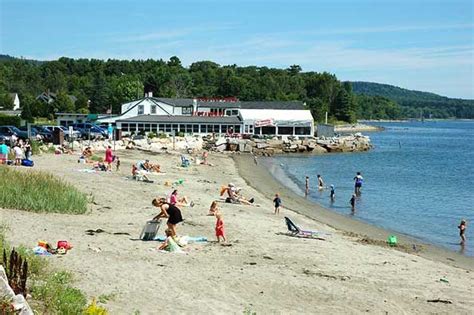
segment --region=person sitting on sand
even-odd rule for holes
[[[90,157],[91,158],[93,154],[91,147],[87,147],[83,150],[81,158],[84,158],[86,162],[87,163],[91,163]]]
[[[169,198],[169,202],[171,205],[182,206],[188,206],[188,204],[192,206],[194,205],[191,201],[191,203],[188,202],[188,198],[185,196],[184,196],[180,198],[178,196],[178,190],[176,189],[170,194]]]
[[[215,216],[215,214],[219,211],[218,207],[218,203],[215,201],[213,201],[210,206],[209,213],[208,211],[208,216]]]
[[[160,250],[164,250],[170,252],[182,252],[181,248],[180,247],[176,242],[173,237],[171,229],[166,229],[165,231],[165,235],[167,236],[165,240],[157,249]]]
[[[464,245],[466,241],[465,233],[466,227],[466,220],[464,219],[462,219],[458,228],[460,232],[459,233],[461,240],[460,245],[464,246]]]
[[[139,171],[144,171],[149,172],[150,170],[150,164],[148,159],[144,160],[146,161],[140,161],[136,163],[136,167],[137,167]]]
[[[254,201],[253,197],[249,200],[246,200],[243,196],[239,195],[240,189],[238,191],[237,189],[233,183],[229,183],[228,185],[227,192],[228,196],[225,201],[225,202],[230,203],[239,204],[239,203],[248,205],[252,205]]]
[[[157,220],[160,218],[168,218],[167,223],[168,229],[172,230],[171,231],[171,236],[176,236],[176,225],[183,221],[182,215],[180,209],[174,205],[167,203],[165,198],[156,198],[152,200],[152,205],[160,209],[162,211],[158,215],[153,218],[153,220]]]
[[[217,240],[220,243],[222,237],[223,242],[226,242],[225,234],[224,229],[224,223],[222,218],[222,214],[219,212],[218,211],[215,215],[216,219],[216,225],[215,229]]]
[[[150,182],[152,182],[151,181],[146,174],[146,172],[144,171],[139,170],[135,164],[133,164],[132,167],[132,175],[133,179],[140,180],[144,180]]]

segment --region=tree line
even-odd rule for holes
[[[185,68],[178,57],[174,56],[167,60],[109,60],[61,58],[57,60],[41,62],[14,58],[0,59],[0,107],[7,109],[13,106],[7,93],[18,93],[21,101],[23,119],[31,120],[38,117],[53,118],[57,112],[104,113],[111,109],[113,113],[120,113],[120,104],[141,98],[145,92],[153,92],[154,96],[174,98],[219,97],[236,97],[243,101],[268,101],[279,100],[283,101],[298,100],[306,103],[307,108],[311,110],[316,121],[324,121],[326,111],[331,121],[353,122],[359,119],[395,119],[402,118],[404,113],[403,107],[387,98],[378,96],[361,96],[354,94],[351,83],[339,81],[336,76],[327,72],[303,72],[300,66],[293,65],[285,69],[251,66],[241,67],[234,64],[222,66],[212,61],[198,61]],[[48,90],[56,95],[54,102],[48,103],[36,99],[39,94]],[[74,103],[69,95],[73,95],[77,98]]]

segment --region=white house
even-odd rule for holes
[[[234,98],[211,98],[187,99],[157,98],[148,93],[143,99],[123,104],[121,108],[121,115],[99,119],[98,123],[112,123],[124,133],[153,132],[169,133],[173,131],[177,132],[198,134],[225,133],[231,130],[235,133],[266,135],[285,135],[312,136],[314,132],[313,118],[309,110],[305,110],[303,102],[295,101],[286,102],[282,101],[244,102]]]

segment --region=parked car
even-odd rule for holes
[[[64,134],[64,138],[67,140],[69,140],[72,138],[76,139],[81,137],[81,133],[79,131],[73,130],[73,134],[71,135],[69,132],[69,128],[62,126],[58,126],[46,125],[48,126],[43,126],[41,127],[45,128],[52,133],[54,132],[55,128],[58,128],[62,130]]]
[[[96,125],[89,123],[77,123],[72,125],[73,128],[81,132],[82,138],[86,139],[89,138],[100,138],[107,137],[107,131]]]
[[[29,137],[28,136],[27,132],[21,130],[14,126],[0,126],[0,134],[2,134],[11,138],[13,135],[18,138],[21,139],[26,139]]]
[[[39,125],[33,127],[38,131],[38,133],[43,136],[43,141],[48,142],[52,142],[53,138],[53,135],[51,131],[43,126]]]
[[[30,128],[30,134],[31,138],[33,138],[39,141],[45,140],[44,139],[44,137],[39,131],[36,127],[32,126]],[[25,132],[28,133],[28,131],[27,126],[23,126],[19,128],[20,130]]]

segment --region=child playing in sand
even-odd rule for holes
[[[462,219],[458,228],[460,231],[460,235],[461,241],[460,245],[464,245],[466,240],[465,234],[466,226],[466,220],[464,219]]]
[[[158,250],[164,250],[170,252],[182,252],[181,248],[179,246],[173,238],[172,235],[172,230],[170,229],[166,229],[165,231],[166,237],[165,241],[158,247]]]
[[[225,234],[224,229],[224,223],[222,219],[222,215],[219,211],[215,214],[216,218],[216,225],[215,229],[216,233],[217,241],[220,242],[220,238],[222,237],[223,241],[226,242]]]
[[[275,210],[274,215],[279,214],[281,203],[282,205],[281,197],[280,199],[279,193],[276,193],[275,195],[275,199],[274,197],[273,201],[275,208]]]
[[[218,208],[218,203],[215,201],[214,200],[211,204],[208,214],[210,216],[215,216],[215,214],[219,211]]]
[[[356,194],[352,194],[352,196],[350,200],[351,208],[352,208],[352,212],[356,211],[355,210],[356,196]]]
[[[115,156],[116,164],[116,171],[119,171],[120,169],[120,164],[121,164],[120,160],[118,156]]]

